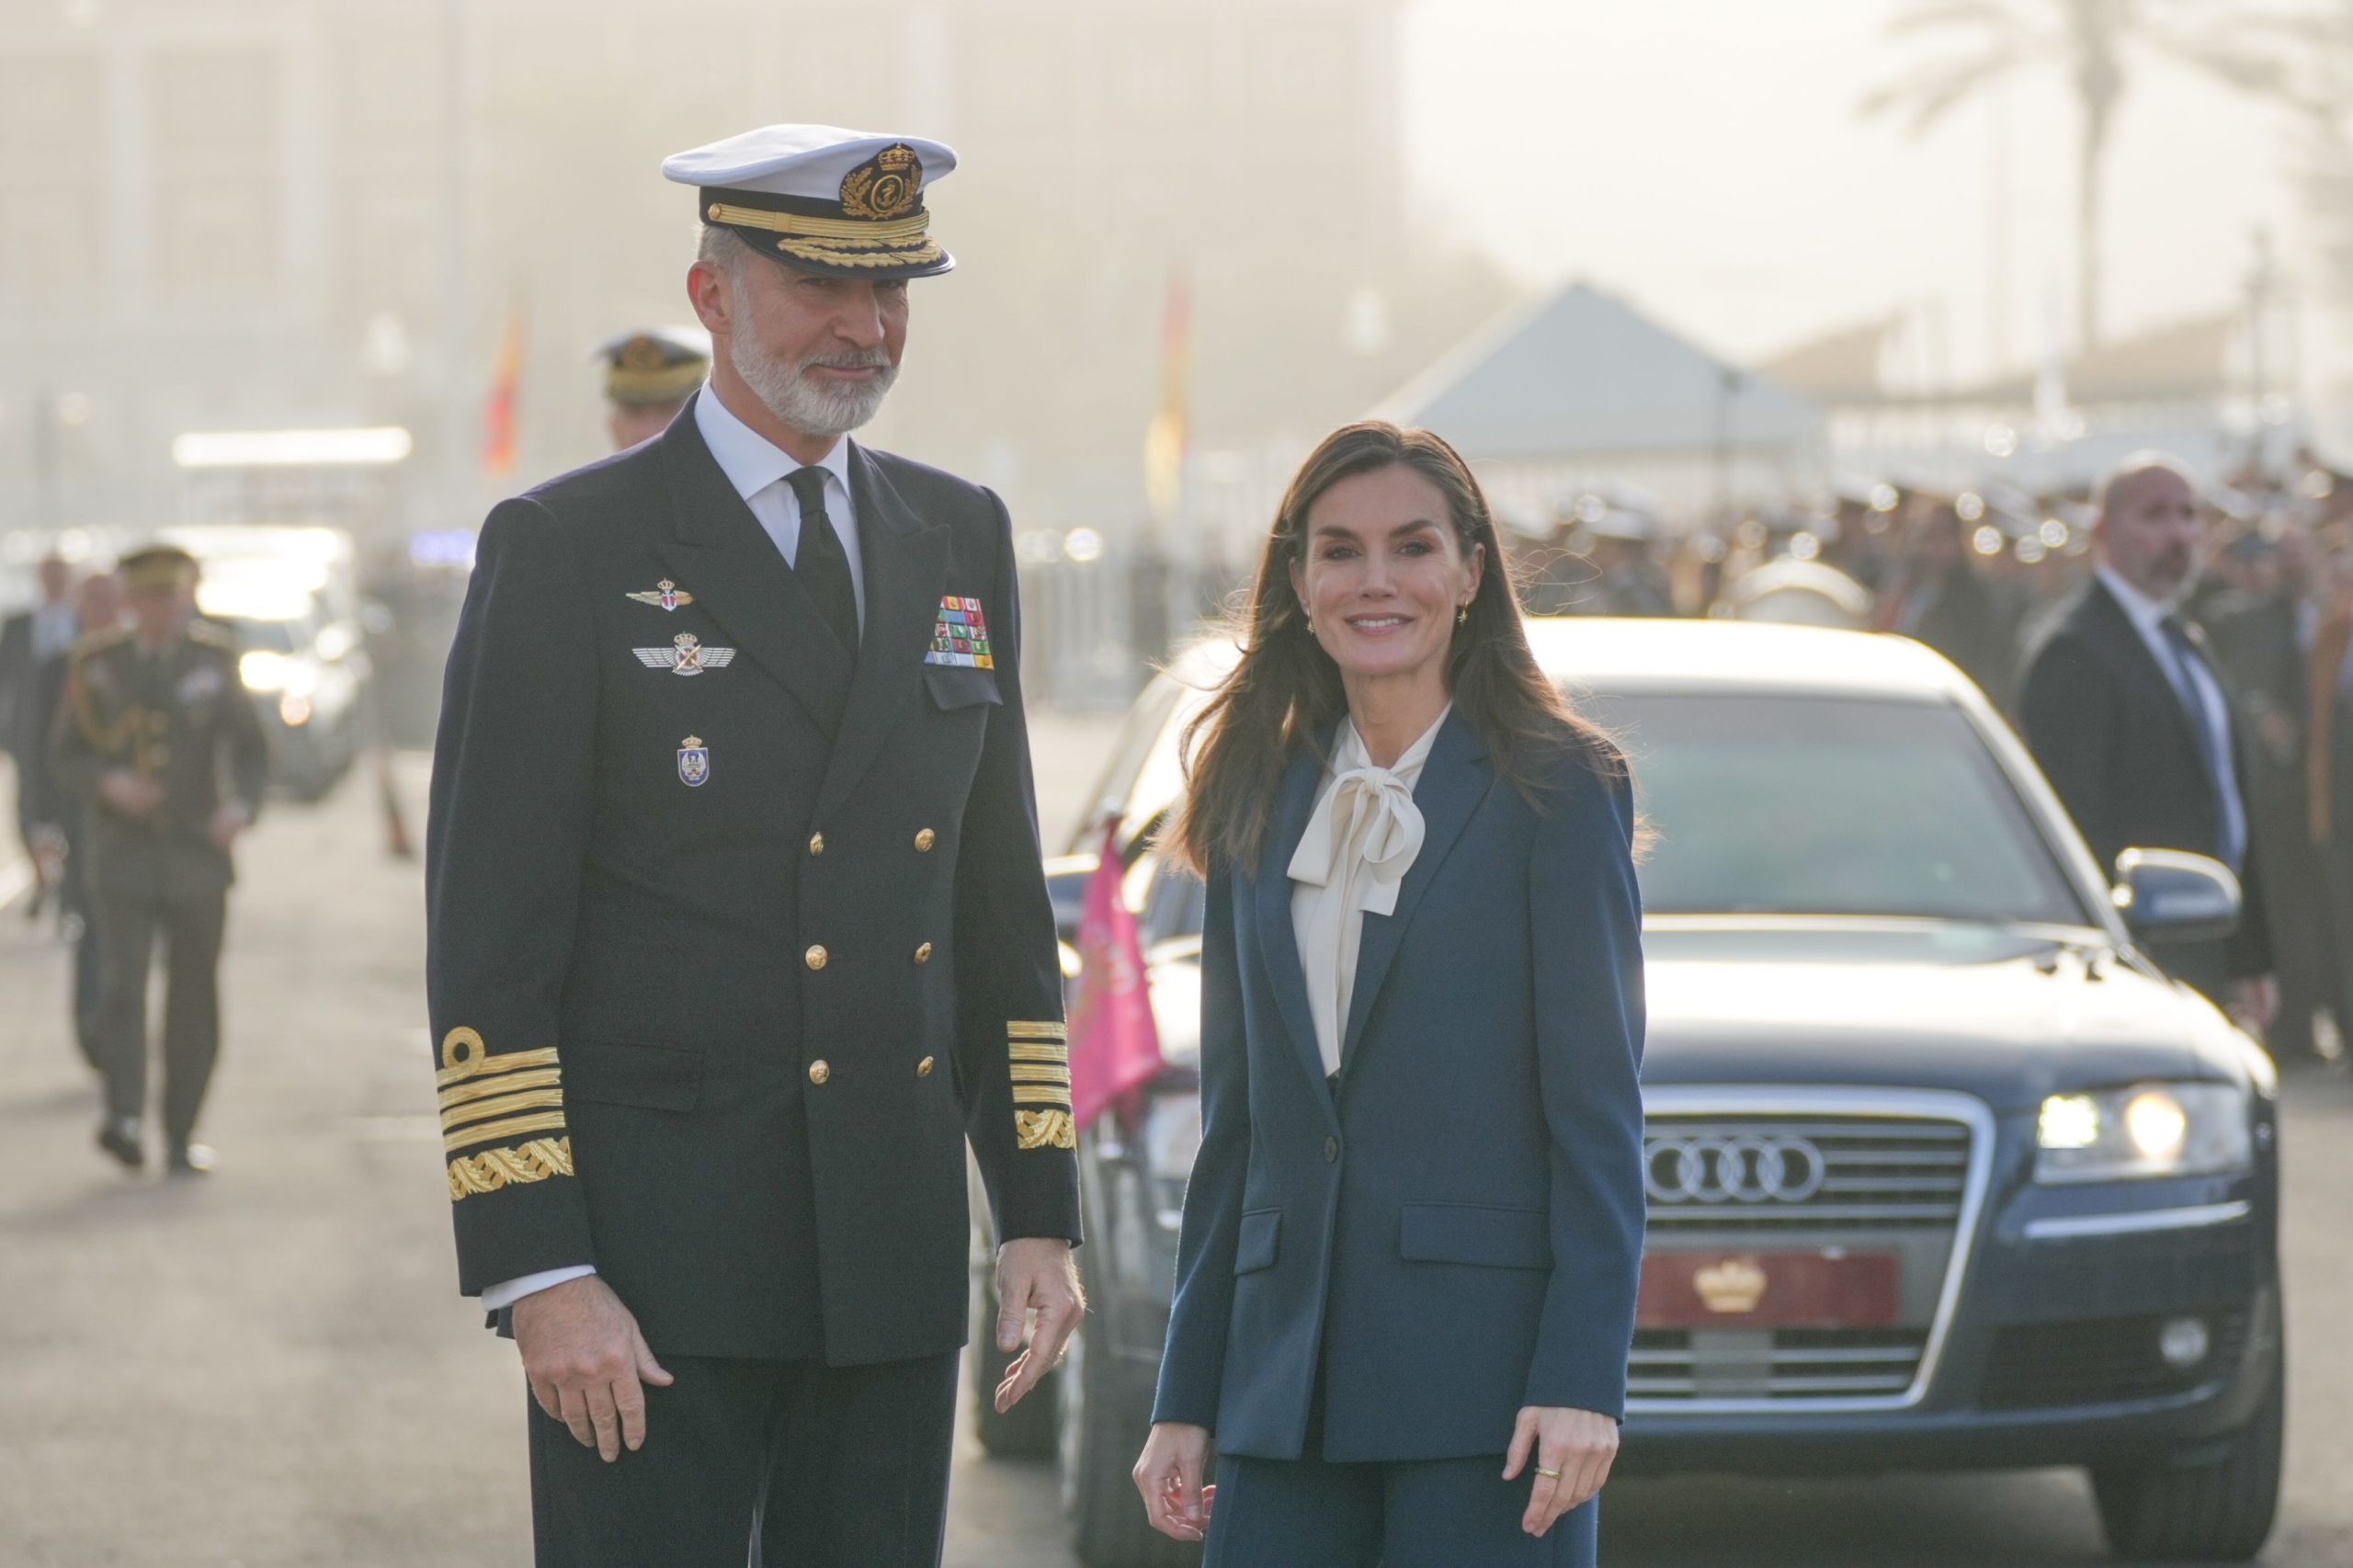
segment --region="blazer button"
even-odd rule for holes
[[[825,841],[822,832],[813,834],[808,842],[808,852],[813,857],[820,856],[824,852]]]
[[[811,1063],[808,1069],[809,1079],[814,1085],[824,1085],[830,1077],[830,1068],[828,1063],[822,1059]]]
[[[927,853],[933,848],[936,842],[936,835],[933,829],[926,827],[919,830],[915,837],[914,843],[915,850],[919,853]]]
[[[1336,1163],[1339,1155],[1339,1145],[1336,1138],[1327,1136],[1324,1145],[1324,1155],[1327,1163]]]
[[[933,950],[931,943],[926,942],[918,946],[913,956],[915,964],[921,965],[926,963]]]
[[[935,1069],[935,1058],[927,1056],[920,1061],[915,1068],[917,1078],[928,1078]]]
[[[821,945],[813,945],[805,950],[804,959],[807,967],[813,971],[821,971],[827,965],[829,956],[825,948]]]

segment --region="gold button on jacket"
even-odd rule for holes
[[[823,1085],[827,1082],[830,1076],[830,1066],[824,1059],[812,1062],[807,1073],[812,1083],[815,1085]]]
[[[820,832],[813,833],[808,842],[808,851],[812,857],[820,856],[824,852],[825,843],[824,835]]]
[[[916,1067],[916,1075],[920,1078],[926,1078],[932,1074],[935,1067],[935,1058],[927,1056],[920,1061]]]
[[[920,965],[926,963],[933,950],[931,943],[924,942],[915,950],[914,960],[915,964]]]
[[[933,829],[926,827],[918,831],[915,837],[915,847],[918,853],[927,853],[932,849],[936,842],[936,835]]]
[[[805,950],[804,960],[808,968],[813,971],[819,971],[824,968],[828,960],[827,949],[822,945],[813,945]]]

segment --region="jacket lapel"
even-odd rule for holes
[[[865,620],[845,712],[819,798],[820,816],[839,805],[863,778],[920,684],[924,654],[930,645],[946,580],[949,528],[925,525],[901,498],[879,465],[855,443],[851,449],[852,490],[866,597]]]
[[[1292,886],[1287,868],[1311,816],[1335,725],[1322,736],[1320,748],[1302,747],[1284,776],[1257,868],[1255,889],[1260,949],[1284,1025],[1297,1054],[1331,1113],[1329,1091],[1316,1039],[1292,915]]]
[[[2160,664],[2124,607],[2104,583],[2094,577],[2088,588],[2095,615],[2125,665],[2135,672],[2140,683],[2161,701],[2173,719],[2180,738],[2195,756],[2204,756],[2204,744],[2197,735],[2180,687]]]
[[[721,626],[748,657],[793,694],[829,738],[836,732],[850,687],[853,662],[836,641],[774,544],[726,477],[702,439],[689,404],[659,438],[672,498],[673,531],[655,543],[672,578]]]
[[[1386,915],[1365,913],[1359,940],[1358,961],[1342,1046],[1342,1063],[1352,1066],[1370,1015],[1402,944],[1403,934],[1426,890],[1495,780],[1492,769],[1484,766],[1484,747],[1473,727],[1457,710],[1449,712],[1415,787],[1415,799],[1426,824],[1423,843],[1399,890],[1394,914]]]

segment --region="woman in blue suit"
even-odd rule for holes
[[[1287,494],[1259,565],[1241,663],[1188,734],[1189,797],[1168,846],[1209,881],[1202,963],[1203,1142],[1191,1177],[1154,1427],[1134,1475],[1155,1527],[1178,1539],[1207,1539],[1208,1568],[1461,1568],[1594,1562],[1597,1495],[1617,1450],[1643,1226],[1638,1071],[1644,1027],[1634,811],[1623,757],[1563,704],[1531,657],[1484,497],[1458,454],[1435,435],[1370,422],[1335,431],[1311,456]],[[1200,1486],[1212,1439],[1220,1483]]]

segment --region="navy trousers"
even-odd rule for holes
[[[1541,1539],[1527,1535],[1520,1523],[1534,1486],[1533,1460],[1512,1483],[1501,1481],[1504,1456],[1394,1462],[1330,1461],[1313,1451],[1292,1461],[1220,1454],[1216,1462],[1216,1487],[1203,1568],[1595,1568],[1597,1553],[1597,1498],[1563,1516]],[[1318,1448],[1323,1423],[1324,1388],[1320,1373],[1310,1403],[1309,1449]]]
[[[863,1367],[832,1368],[817,1362],[659,1358],[676,1381],[668,1390],[648,1386],[645,1447],[608,1465],[533,1403],[528,1413],[538,1568],[745,1568],[747,1560],[757,1568],[938,1568],[944,1539],[959,1357],[951,1355]]]

